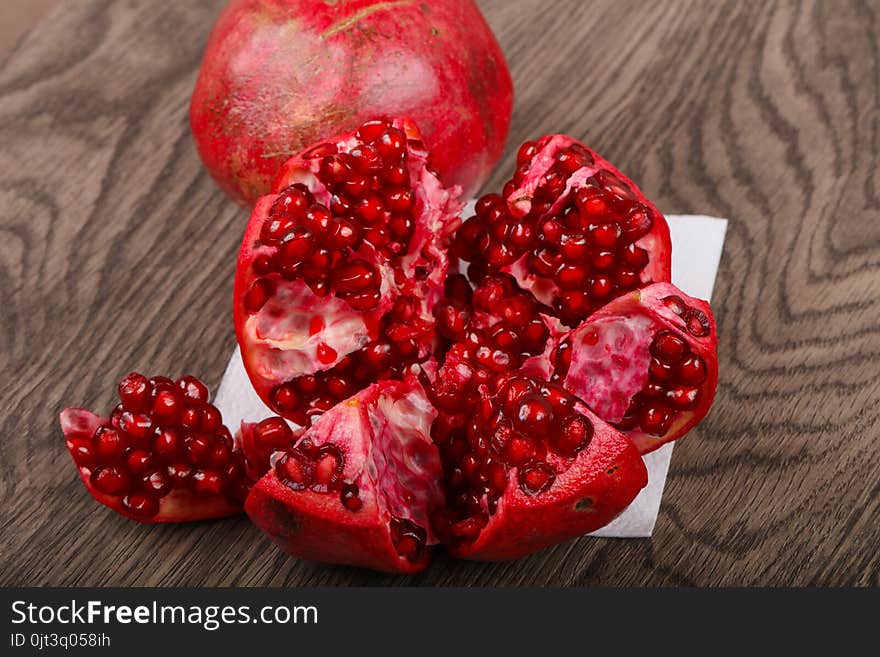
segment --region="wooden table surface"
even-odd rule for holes
[[[659,519],[652,540],[579,539],[516,562],[485,564],[438,558],[424,574],[403,578],[297,561],[279,552],[243,518],[155,528],[127,521],[92,502],[75,475],[55,418],[67,404],[110,409],[116,380],[132,369],[156,373],[196,373],[215,387],[234,343],[230,306],[235,256],[247,215],[224,198],[201,166],[188,129],[187,108],[202,49],[222,1],[132,2],[79,0],[60,4],[0,61],[0,585],[325,585],[348,584],[565,585],[879,585],[880,581],[880,6],[874,1],[783,2],[485,0],[481,4],[509,59],[517,91],[511,138],[491,186],[505,178],[521,140],[558,130],[583,139],[633,177],[662,210],[671,213],[707,213],[731,219],[714,296],[720,337],[720,387],[710,416],[676,449]]]

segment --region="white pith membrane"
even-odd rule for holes
[[[265,393],[273,387],[305,375],[333,369],[345,356],[355,353],[380,336],[382,318],[392,310],[397,299],[404,298],[413,301],[419,318],[426,324],[433,325],[434,319],[431,311],[441,297],[449,259],[444,244],[456,226],[455,218],[463,206],[458,198],[458,188],[444,188],[435,175],[426,168],[427,152],[410,144],[407,148],[406,160],[415,201],[412,214],[414,226],[406,253],[389,260],[364,241],[348,258],[349,262],[359,257],[377,266],[380,283],[380,301],[376,308],[365,311],[355,310],[344,300],[331,293],[325,296],[316,295],[304,280],[287,281],[278,272],[267,275],[275,284],[275,292],[257,312],[246,317],[244,324],[243,354],[248,372],[258,390]],[[275,189],[281,190],[298,182],[306,185],[318,203],[330,208],[331,193],[315,173],[320,165],[320,157],[311,160],[294,158],[285,165]],[[339,153],[348,153],[362,142],[353,134],[349,138],[335,142]],[[412,138],[419,138],[408,121],[395,120],[391,123]],[[257,245],[253,250],[254,255],[274,252],[276,248]],[[421,344],[419,359],[427,358],[431,344]],[[320,330],[314,331],[315,322],[319,322]],[[319,358],[318,347],[322,348],[323,358]]]
[[[445,503],[441,486],[442,470],[437,449],[430,437],[430,430],[437,413],[418,384],[409,376],[406,381],[384,381],[370,386],[326,412],[303,434],[300,440],[309,440],[317,447],[332,442],[344,456],[343,478],[358,485],[360,499],[374,499],[382,522],[387,526],[394,517],[411,521],[425,530],[428,546],[439,542],[430,527],[429,514]],[[350,511],[343,506],[338,490],[319,493],[333,498],[330,508],[342,515],[350,514],[354,520],[362,510]],[[284,453],[278,452],[272,456],[272,466]],[[284,484],[283,477],[275,475]]]
[[[563,383],[566,389],[575,391],[581,399],[601,417],[611,423],[620,422],[629,406],[631,397],[643,389],[648,380],[648,368],[651,357],[649,349],[653,335],[659,328],[646,314],[633,316],[607,318],[586,324],[571,332],[568,338],[571,344],[571,362]]]

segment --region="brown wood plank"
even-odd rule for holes
[[[513,563],[479,564],[439,559],[420,576],[404,578],[300,562],[281,555],[243,518],[178,527],[137,526],[95,505],[76,481],[57,426],[57,412],[72,403],[109,409],[113,382],[130,369],[176,373],[187,369],[216,386],[235,338],[229,316],[234,258],[246,216],[223,197],[202,169],[189,134],[186,107],[208,30],[221,1],[125,2],[84,0],[62,4],[0,61],[0,584],[158,585],[441,584],[473,585],[880,584],[880,136],[880,9],[872,2],[702,2],[486,0],[481,3],[510,60],[518,93],[511,140],[493,185],[508,175],[518,142],[553,130],[582,138],[633,177],[664,211],[725,215],[732,219],[714,297],[721,338],[721,378],[716,405],[707,420],[677,448],[660,517],[653,540],[577,540]]]

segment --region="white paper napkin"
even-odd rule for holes
[[[667,216],[673,244],[672,271],[672,282],[689,295],[708,300],[713,289],[728,220],[698,215]],[[674,444],[668,444],[644,458],[649,478],[648,484],[620,517],[592,535],[606,537],[649,537],[655,526]],[[258,421],[273,414],[253,390],[244,368],[239,349],[237,347],[231,356],[216,396],[215,404],[221,412],[225,422],[234,432],[242,421]]]

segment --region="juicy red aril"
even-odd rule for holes
[[[412,562],[416,562],[424,558],[427,538],[426,530],[412,521],[404,518],[392,517],[389,525],[392,541],[398,553],[403,557]]]
[[[363,503],[359,496],[359,489],[357,485],[353,483],[345,483],[342,487],[340,493],[340,499],[343,506],[350,511],[354,512],[358,511],[362,508]]]
[[[641,423],[642,429],[647,433],[655,435],[662,435],[668,430],[672,420],[672,413],[666,404],[651,404],[645,407],[642,412]]]
[[[538,463],[526,467],[521,470],[519,474],[519,484],[521,489],[529,495],[535,496],[549,489],[552,485],[555,479],[556,473],[550,466],[545,463]]]
[[[132,495],[128,495],[123,498],[123,507],[133,515],[143,518],[150,518],[158,514],[160,507],[159,501],[154,497],[141,494],[136,494]]]
[[[207,403],[209,399],[209,393],[206,385],[191,375],[187,375],[178,379],[177,384],[188,399],[197,402]]]
[[[669,331],[664,331],[657,334],[651,345],[650,350],[653,356],[668,364],[673,364],[677,362],[689,351],[686,342],[680,337]]]
[[[124,435],[112,427],[100,426],[96,431],[92,439],[91,454],[99,461],[105,463],[113,463],[121,457],[127,447],[128,442]]]
[[[698,356],[694,355],[682,361],[678,367],[677,372],[679,380],[684,383],[693,386],[701,385],[705,380],[706,376],[706,371],[705,362]]]
[[[280,449],[289,445],[293,437],[293,433],[288,424],[281,417],[270,417],[259,422],[254,429],[254,435],[258,446],[265,450]]]
[[[150,402],[150,385],[148,379],[143,375],[136,373],[131,373],[124,378],[120,383],[118,387],[119,396],[124,408],[129,411],[136,412],[142,412],[148,410]]]
[[[111,495],[119,495],[123,494],[129,490],[131,485],[131,478],[125,470],[118,466],[107,466],[105,467],[100,467],[93,471],[90,478],[91,484],[95,489],[104,494]]]

